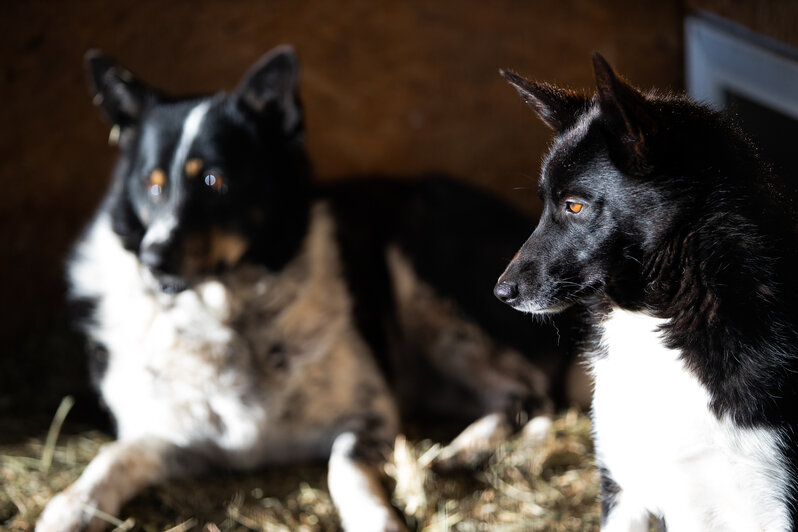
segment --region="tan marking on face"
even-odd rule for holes
[[[163,188],[166,183],[166,175],[164,171],[159,168],[155,168],[151,173],[149,177],[149,186],[157,186]]]
[[[223,263],[229,266],[235,265],[239,261],[246,251],[248,247],[248,243],[242,236],[217,229],[213,229],[210,236],[209,249],[209,258],[211,264]]]
[[[204,164],[201,158],[192,158],[187,160],[184,168],[186,177],[190,178],[194,178],[198,175]]]

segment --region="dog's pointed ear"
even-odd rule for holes
[[[236,93],[242,106],[256,114],[260,114],[274,107],[282,114],[283,127],[286,132],[294,131],[301,123],[301,108],[298,96],[299,62],[296,53],[293,48],[287,45],[281,45],[273,49],[252,66],[236,89]]]
[[[574,91],[559,88],[549,84],[532,82],[512,72],[500,70],[500,74],[514,87],[522,98],[537,114],[546,125],[557,132],[562,133],[571,127],[585,111],[589,101],[587,97]]]
[[[645,96],[636,89],[619,78],[605,59],[597,52],[593,52],[593,64],[598,94],[598,99],[605,122],[613,129],[615,133],[619,133],[624,144],[637,165],[643,164],[646,154],[646,134],[656,132],[656,120]]]
[[[109,141],[113,144],[117,143],[125,132],[138,124],[143,110],[148,101],[156,96],[155,92],[137,79],[125,68],[109,57],[96,50],[89,50],[84,57],[88,73],[90,89],[93,96],[93,102],[113,125]]]

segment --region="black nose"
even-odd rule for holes
[[[164,251],[161,247],[149,246],[139,251],[139,260],[146,266],[152,269],[161,269],[164,264]]]
[[[497,298],[505,303],[510,303],[518,297],[518,287],[515,282],[501,281],[494,287],[494,294]]]

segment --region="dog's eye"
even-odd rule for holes
[[[219,193],[225,193],[227,190],[227,185],[224,178],[217,172],[215,172],[206,174],[204,181],[206,185],[215,191]]]
[[[570,201],[566,201],[566,208],[569,212],[573,214],[577,214],[581,212],[584,206],[584,204],[578,202]]]
[[[150,194],[156,197],[160,196],[166,183],[166,175],[164,171],[159,168],[155,168],[150,174],[147,182],[147,188]]]
[[[204,164],[201,158],[192,158],[187,160],[184,168],[186,176],[189,178],[194,178],[198,176]]]

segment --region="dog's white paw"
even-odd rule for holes
[[[491,413],[475,421],[465,429],[451,442],[443,449],[433,464],[436,469],[442,471],[450,471],[458,469],[476,467],[487,459],[501,443],[507,440],[512,434],[512,428],[506,415],[502,413]]]
[[[94,518],[91,509],[98,505],[85,494],[76,492],[76,490],[68,489],[54,497],[47,505],[37,521],[35,529],[36,532],[97,532],[103,529],[104,524],[101,520]]]
[[[540,445],[544,443],[551,432],[553,423],[549,416],[536,416],[527,422],[525,426],[522,428],[521,435],[524,440],[534,445]]]

